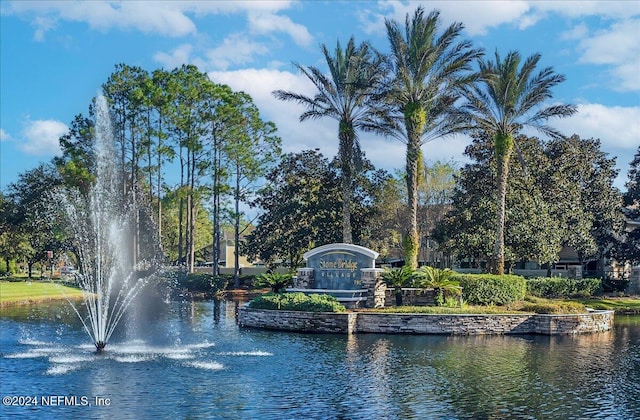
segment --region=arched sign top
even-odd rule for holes
[[[379,255],[379,253],[367,248],[357,245],[345,243],[334,243],[332,244],[323,245],[321,246],[310,250],[303,254],[303,257],[305,261],[314,256],[318,254],[325,254],[332,251],[345,252],[355,252],[365,256],[374,260],[376,260]]]

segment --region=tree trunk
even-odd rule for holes
[[[351,182],[343,177],[342,182],[343,211],[342,217],[343,233],[343,243],[351,244],[353,241],[352,234],[352,230],[350,221],[351,215],[351,203],[353,194],[351,188]]]
[[[496,158],[497,172],[497,184],[496,235],[492,260],[490,266],[490,273],[501,275],[504,274],[504,252],[505,248],[504,241],[504,232],[506,216],[506,200],[510,157],[513,147],[513,139],[510,135],[502,134],[497,134],[494,138],[494,146]]]
[[[240,196],[240,170],[239,166],[236,166],[236,182],[234,198],[235,203],[234,226],[234,286],[237,290],[240,286],[239,275],[239,255],[238,250],[240,230],[240,212],[239,208]]]
[[[352,123],[341,120],[339,124],[339,152],[341,168],[341,189],[343,205],[342,206],[342,229],[343,243],[353,243],[351,221],[351,204],[353,197],[353,191],[352,186],[353,182],[354,156],[354,150],[355,132]]]
[[[403,246],[404,244],[405,265],[415,270],[418,266],[418,259],[419,241],[417,221],[417,200],[418,178],[418,159],[420,155],[419,150],[419,145],[417,145],[418,150],[416,150],[416,145],[409,144],[407,149],[406,164],[407,199],[408,211],[408,224]]]
[[[405,265],[413,269],[418,268],[418,254],[420,241],[418,231],[417,211],[418,205],[418,188],[419,166],[422,159],[422,155],[420,145],[421,136],[426,123],[426,112],[419,103],[408,103],[405,108],[404,116],[407,135],[406,172],[408,215],[408,224],[406,233],[403,243],[404,247]]]
[[[213,265],[212,272],[213,276],[219,276],[220,250],[221,245],[220,234],[220,169],[221,162],[219,146],[217,140],[214,140],[213,175],[213,206],[214,204],[213,213],[213,246],[212,250],[213,256]]]
[[[185,184],[184,179],[185,165],[182,146],[178,146],[180,147],[180,152],[181,172],[180,176],[179,199],[178,226],[179,231],[178,240],[178,255],[177,262],[180,267],[182,264],[183,252],[184,230],[184,196],[183,198]]]

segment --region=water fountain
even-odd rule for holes
[[[140,274],[132,264],[131,249],[128,239],[129,225],[133,215],[138,209],[124,202],[118,187],[118,166],[115,159],[114,141],[108,105],[105,97],[101,95],[96,99],[95,114],[95,131],[94,148],[96,167],[96,180],[88,195],[84,196],[78,192],[66,191],[62,199],[77,248],[80,272],[77,276],[78,283],[83,292],[83,300],[87,315],[83,316],[80,309],[70,300],[72,306],[95,345],[97,352],[102,352],[119,322],[148,278]]]

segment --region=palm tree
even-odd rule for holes
[[[419,238],[417,224],[417,193],[423,145],[430,140],[451,135],[459,131],[463,125],[454,111],[454,104],[459,97],[459,88],[472,81],[474,76],[470,73],[472,61],[482,56],[481,50],[472,48],[470,41],[457,41],[463,26],[460,22],[452,24],[439,35],[439,12],[433,11],[426,16],[422,7],[418,7],[411,19],[407,13],[404,29],[395,21],[386,20],[386,27],[391,49],[392,79],[387,90],[383,93],[385,112],[395,123],[389,127],[394,137],[406,143],[406,177],[408,200],[408,215],[407,232],[404,239],[405,264],[415,269],[418,263]]]
[[[558,104],[543,106],[543,102],[552,97],[551,88],[565,80],[563,75],[555,73],[551,67],[544,68],[535,75],[534,71],[540,59],[540,54],[535,54],[526,59],[520,67],[521,57],[517,51],[512,51],[503,59],[495,52],[495,61],[480,61],[480,71],[481,77],[478,83],[466,89],[465,96],[468,102],[461,107],[461,116],[472,122],[473,128],[487,133],[492,136],[497,169],[497,198],[496,233],[494,249],[490,264],[490,271],[496,274],[504,274],[504,230],[506,210],[506,199],[510,160],[514,150],[519,151],[515,139],[519,130],[524,126],[532,127],[554,138],[563,138],[562,134],[544,123],[551,117],[565,117],[576,113],[576,106]]]
[[[307,110],[299,116],[300,121],[329,117],[339,121],[338,137],[339,141],[338,159],[340,163],[343,207],[343,242],[352,243],[351,214],[351,204],[353,193],[355,175],[362,167],[362,154],[356,130],[383,132],[383,128],[377,123],[371,107],[371,95],[379,86],[385,75],[383,58],[365,41],[357,47],[352,36],[344,51],[338,40],[334,55],[332,56],[325,45],[320,46],[330,72],[326,75],[314,66],[304,67],[297,63],[293,64],[317,87],[317,93],[312,97],[288,91],[278,90],[273,92],[275,97],[282,100],[295,101],[305,106]]]
[[[411,286],[414,279],[414,270],[410,267],[405,265],[405,266],[398,268],[386,268],[382,274],[382,277],[387,286],[394,288],[395,297],[397,306],[402,306],[403,297],[402,292],[402,287]]]

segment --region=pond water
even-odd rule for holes
[[[97,353],[67,303],[4,308],[0,320],[0,370],[1,418],[80,418],[113,419],[202,418],[241,419],[368,419],[373,418],[458,419],[520,418],[525,419],[640,419],[640,316],[616,316],[614,330],[605,333],[575,336],[461,336],[319,335],[239,329],[236,322],[237,302],[183,302],[167,301],[141,308],[113,336],[103,355]]]

